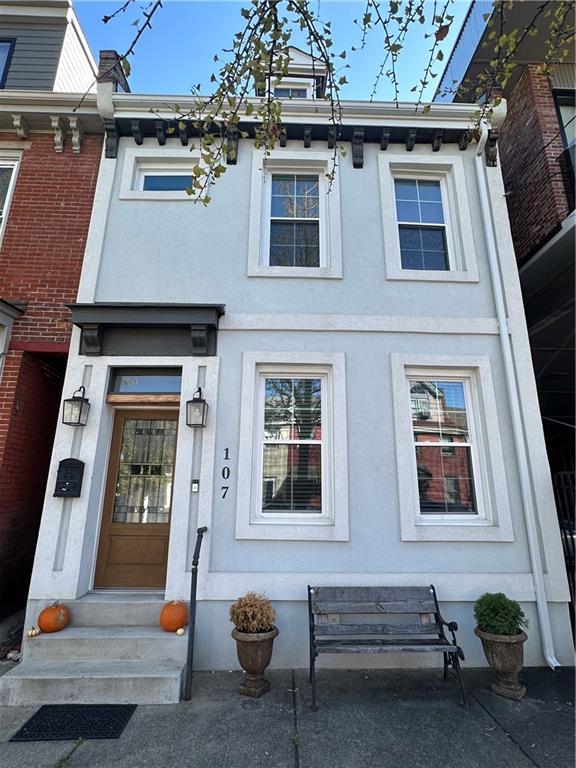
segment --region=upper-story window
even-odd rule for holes
[[[383,153],[378,157],[381,187],[383,237],[387,279],[454,282],[477,282],[478,276],[475,250],[478,239],[474,233],[463,159],[457,154],[433,154],[408,157],[394,154]]]
[[[150,171],[148,172],[143,170],[140,175],[141,179],[141,189],[144,191],[184,191],[192,187],[192,176],[182,174],[177,171],[171,172],[158,172]]]
[[[266,157],[263,152],[254,151],[253,162],[247,275],[252,276],[302,278],[342,278],[339,180],[338,174],[330,190],[327,176],[331,155],[330,151],[303,150],[292,148],[280,148]]]
[[[0,237],[1,237],[5,227],[16,175],[17,165],[18,160],[7,160],[0,158]]]
[[[273,174],[271,180],[271,207],[269,265],[288,267],[320,267],[320,226],[319,181],[318,175],[286,174]]]
[[[15,39],[0,39],[0,88],[4,88],[12,55],[15,44]]]
[[[443,207],[441,184],[439,180],[403,179],[396,178],[395,183],[396,209],[398,222],[402,268],[422,270],[448,270],[446,230]]]
[[[306,88],[286,87],[276,87],[274,90],[275,97],[280,98],[286,98],[290,99],[295,98],[307,98],[308,92]]]

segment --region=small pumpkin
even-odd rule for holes
[[[27,630],[27,635],[29,638],[33,638],[38,636],[40,632],[38,628],[33,626]]]
[[[43,609],[40,613],[37,620],[39,629],[43,632],[48,633],[56,632],[62,630],[69,624],[70,618],[70,614],[68,609],[65,605],[55,602],[54,604]]]
[[[183,627],[188,623],[188,610],[186,604],[181,601],[170,601],[163,606],[160,616],[160,625],[163,630],[167,632],[174,632]]]

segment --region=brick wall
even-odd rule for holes
[[[560,165],[558,159],[564,148],[554,100],[548,79],[545,75],[537,74],[537,66],[528,66],[507,99],[508,113],[501,132],[499,147],[502,168],[507,195],[507,202],[517,259],[520,264],[541,247],[558,228],[569,211]]]
[[[85,247],[102,147],[102,137],[85,135],[81,154],[73,155],[69,141],[61,154],[54,151],[53,137],[48,134],[32,134],[30,148],[24,149],[0,253],[0,297],[7,300],[27,302],[26,312],[15,321],[0,383],[0,616],[22,605],[26,596],[41,512],[71,330],[66,304],[75,301]],[[17,140],[7,134],[4,139]]]

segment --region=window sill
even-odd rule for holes
[[[291,524],[283,523],[273,523],[267,522],[252,522],[247,524],[237,523],[235,538],[247,540],[283,540],[306,541],[349,541],[349,535],[348,530],[341,529],[329,521],[321,522],[311,522],[306,524],[298,523]]]
[[[469,271],[415,270],[406,270],[396,269],[387,271],[386,279],[391,280],[417,281],[426,282],[479,282],[478,275]]]
[[[416,523],[410,526],[402,525],[401,541],[428,541],[432,542],[445,541],[451,541],[474,542],[478,541],[493,542],[513,542],[514,538],[512,530],[505,527],[483,523],[473,523],[457,525],[453,525],[442,523]]]
[[[267,277],[317,279],[342,279],[342,275],[341,270],[329,267],[321,267],[317,268],[309,267],[272,267],[260,265],[247,268],[247,273],[248,277]]]

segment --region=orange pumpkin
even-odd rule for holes
[[[160,625],[163,630],[167,632],[174,632],[183,627],[188,623],[188,612],[186,604],[180,601],[171,601],[164,605],[160,615]]]
[[[70,614],[68,609],[65,605],[55,602],[54,604],[43,609],[38,617],[37,624],[41,631],[47,633],[57,632],[63,629],[69,624],[70,618]]]

